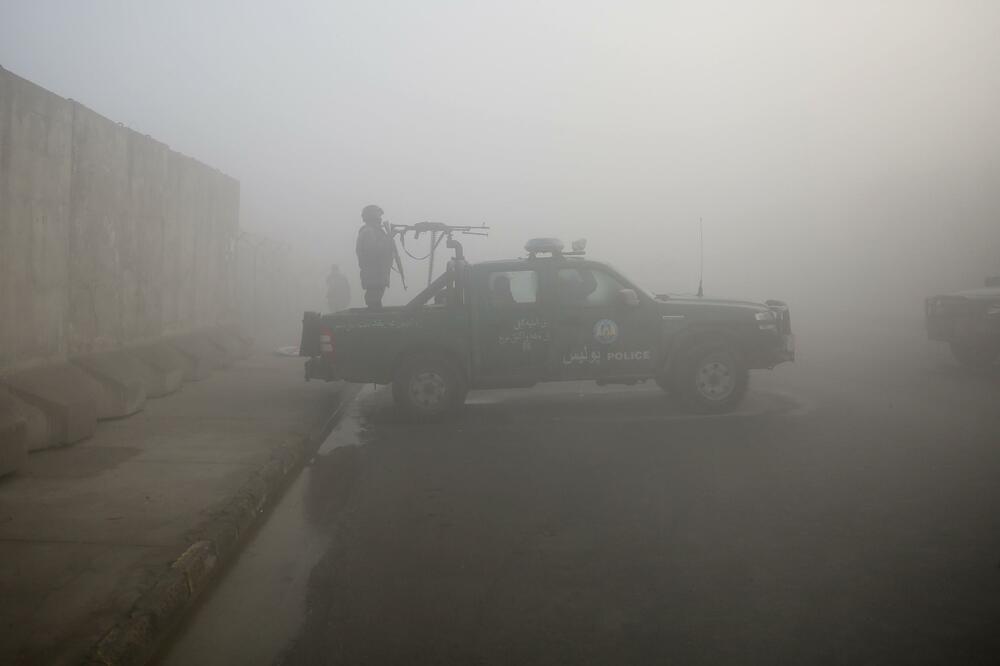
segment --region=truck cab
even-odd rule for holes
[[[563,252],[561,243],[550,238],[528,242],[526,258],[470,264],[461,259],[450,261],[447,271],[406,306],[375,311],[356,309],[330,315],[306,314],[301,352],[308,357],[306,377],[392,384],[394,395],[402,408],[414,416],[431,416],[461,404],[468,389],[527,388],[544,381],[594,380],[599,384],[632,384],[653,380],[694,411],[721,412],[734,409],[747,391],[749,369],[768,368],[795,358],[788,307],[776,300],[761,304],[739,301],[653,296],[606,263],[588,259],[581,251]]]
[[[991,367],[1000,356],[1000,276],[985,279],[984,287],[928,297],[925,302],[925,323],[928,339],[948,343],[955,359],[961,364],[971,369],[981,369]]]

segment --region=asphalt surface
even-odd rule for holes
[[[679,412],[655,386],[597,388],[591,384],[555,384],[530,390],[476,392],[460,417],[442,424],[412,425],[398,419],[387,391],[366,389],[242,555],[161,658],[164,664],[517,664],[1000,663],[1000,370],[971,374],[956,367],[939,346],[887,336],[881,344],[858,338],[800,352],[800,363],[753,375],[751,394],[736,415],[694,418]]]

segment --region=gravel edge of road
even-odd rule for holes
[[[147,663],[155,654],[162,642],[194,607],[201,593],[215,581],[228,563],[235,559],[249,535],[284,491],[294,475],[334,428],[361,388],[345,384],[343,396],[334,412],[314,431],[278,446],[263,465],[253,472],[250,477],[220,510],[192,530],[193,542],[157,575],[152,585],[95,645],[84,663],[107,666],[134,666]]]

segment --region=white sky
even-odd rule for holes
[[[868,300],[915,299],[925,292],[977,285],[988,271],[1000,274],[1000,2],[947,1],[587,2],[257,2],[0,0],[0,65],[231,174],[242,182],[244,227],[287,239],[316,262],[338,261],[356,278],[353,244],[362,205],[378,202],[393,222],[435,221],[493,225],[493,237],[466,243],[473,260],[515,255],[530,236],[588,237],[592,256],[608,259],[653,290],[691,291],[697,284],[697,218],[705,218],[707,288],[712,295],[788,298],[803,304],[864,290]]]

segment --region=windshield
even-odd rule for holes
[[[601,262],[603,263],[594,265],[607,269],[614,277],[622,282],[622,286],[628,288],[632,289],[638,293],[645,296],[649,299],[655,299],[655,295],[649,291],[638,285],[629,279],[620,271],[612,265]]]

